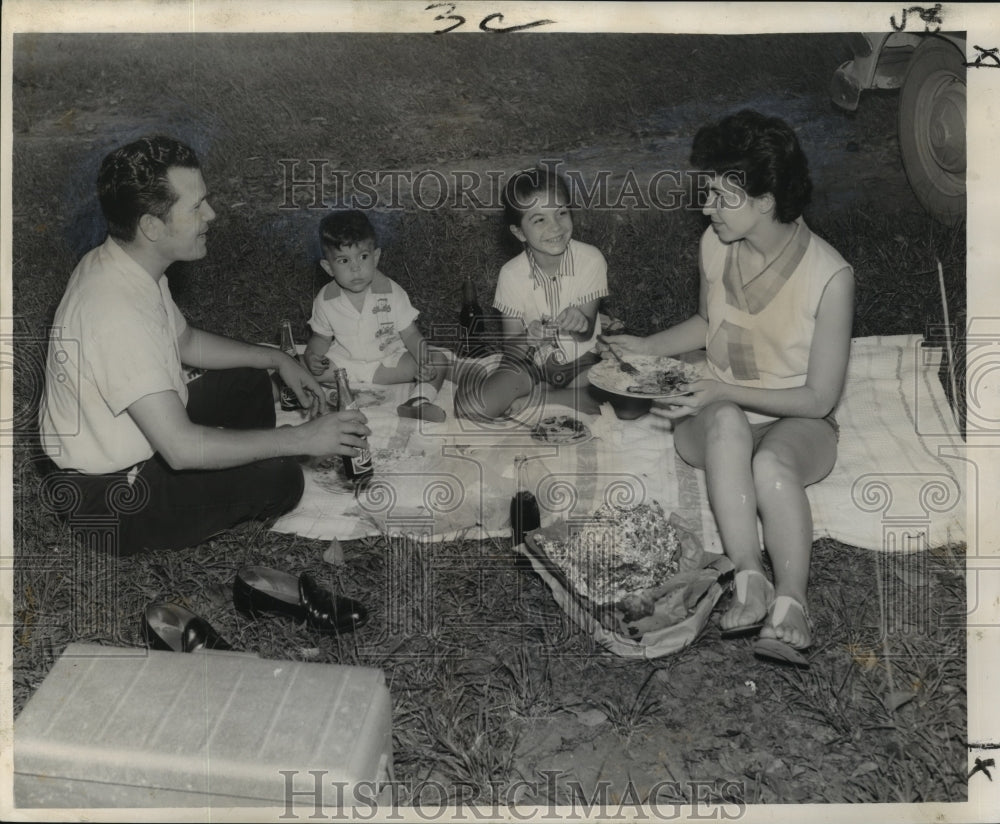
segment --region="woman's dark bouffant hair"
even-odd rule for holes
[[[782,223],[789,223],[799,218],[810,199],[812,188],[807,159],[793,130],[782,119],[767,116],[752,110],[743,110],[701,128],[695,135],[690,161],[693,167],[723,175],[735,173],[746,193],[755,198],[768,193],[774,197],[776,218]]]

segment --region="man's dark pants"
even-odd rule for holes
[[[291,510],[301,498],[304,482],[301,466],[295,458],[274,458],[228,469],[210,470],[174,470],[157,454],[140,465],[138,474],[130,485],[127,471],[101,475],[90,475],[54,468],[42,484],[47,485],[49,495],[73,495],[75,505],[68,514],[70,525],[110,521],[117,525],[117,554],[123,556],[143,551],[192,546],[243,521],[277,516]],[[188,416],[193,423],[230,429],[274,428],[275,412],[270,379],[266,371],[246,368],[206,372],[189,384]],[[71,489],[59,491],[61,484],[69,484]]]

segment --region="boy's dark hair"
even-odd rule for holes
[[[693,167],[723,175],[733,175],[747,194],[755,198],[768,193],[774,197],[776,218],[782,223],[789,223],[799,218],[810,199],[812,188],[807,159],[792,128],[781,119],[747,109],[700,128],[694,139],[690,160]]]
[[[198,169],[200,165],[195,152],[189,147],[172,138],[164,136],[151,136],[142,138],[113,151],[103,159],[97,178],[97,186],[100,205],[108,225],[108,232],[111,237],[126,242],[134,240],[140,219],[146,213],[165,220],[178,195],[166,178],[170,168],[178,167]]]
[[[319,226],[320,243],[324,253],[330,250],[337,250],[344,247],[349,247],[366,241],[370,241],[377,246],[377,236],[374,228],[368,218],[361,210],[348,210],[332,213],[323,218]]]
[[[509,178],[500,197],[504,210],[505,226],[515,225],[520,226],[521,221],[528,209],[541,197],[543,204],[553,205],[561,200],[568,205],[571,203],[569,188],[565,180],[550,167],[544,165],[535,168],[517,172]]]

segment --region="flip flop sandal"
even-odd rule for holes
[[[737,604],[746,604],[747,593],[750,577],[760,577],[766,585],[767,600],[765,604],[766,610],[770,611],[774,593],[773,585],[763,574],[756,570],[749,569],[736,572],[734,576],[735,592],[735,599]],[[720,630],[720,637],[727,640],[745,637],[757,634],[764,625],[767,614],[765,611],[765,616],[759,621],[752,624],[747,624]]]
[[[802,653],[811,645],[797,648],[788,643],[775,638],[764,637],[757,640],[753,646],[754,654],[760,658],[784,664],[788,664],[802,668],[809,668],[809,663]],[[775,598],[770,611],[770,621],[772,627],[781,624],[790,609],[795,608],[801,612],[811,632],[812,628],[812,622],[806,609],[800,602],[789,596],[782,595]]]
[[[420,396],[408,400],[397,408],[397,413],[402,418],[406,418],[422,420],[433,422],[443,422],[446,418],[446,414],[444,410]]]
[[[753,645],[754,655],[761,659],[806,669],[810,666],[809,662],[800,652],[790,645],[777,639],[767,638],[758,638]]]

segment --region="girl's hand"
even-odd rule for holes
[[[590,324],[586,315],[578,307],[573,306],[565,308],[556,318],[554,322],[560,331],[571,333],[582,333],[586,332]]]
[[[663,414],[669,418],[678,418],[697,413],[702,409],[713,403],[727,399],[726,384],[715,380],[707,379],[700,379],[687,384],[679,385],[679,390],[687,393],[681,396],[668,399],[669,407]]]
[[[541,320],[535,320],[526,325],[526,334],[529,342],[534,343],[542,341],[545,336],[545,326]]]
[[[321,375],[329,368],[330,362],[328,358],[310,350],[306,349],[304,356],[306,365],[311,373],[315,376]]]

